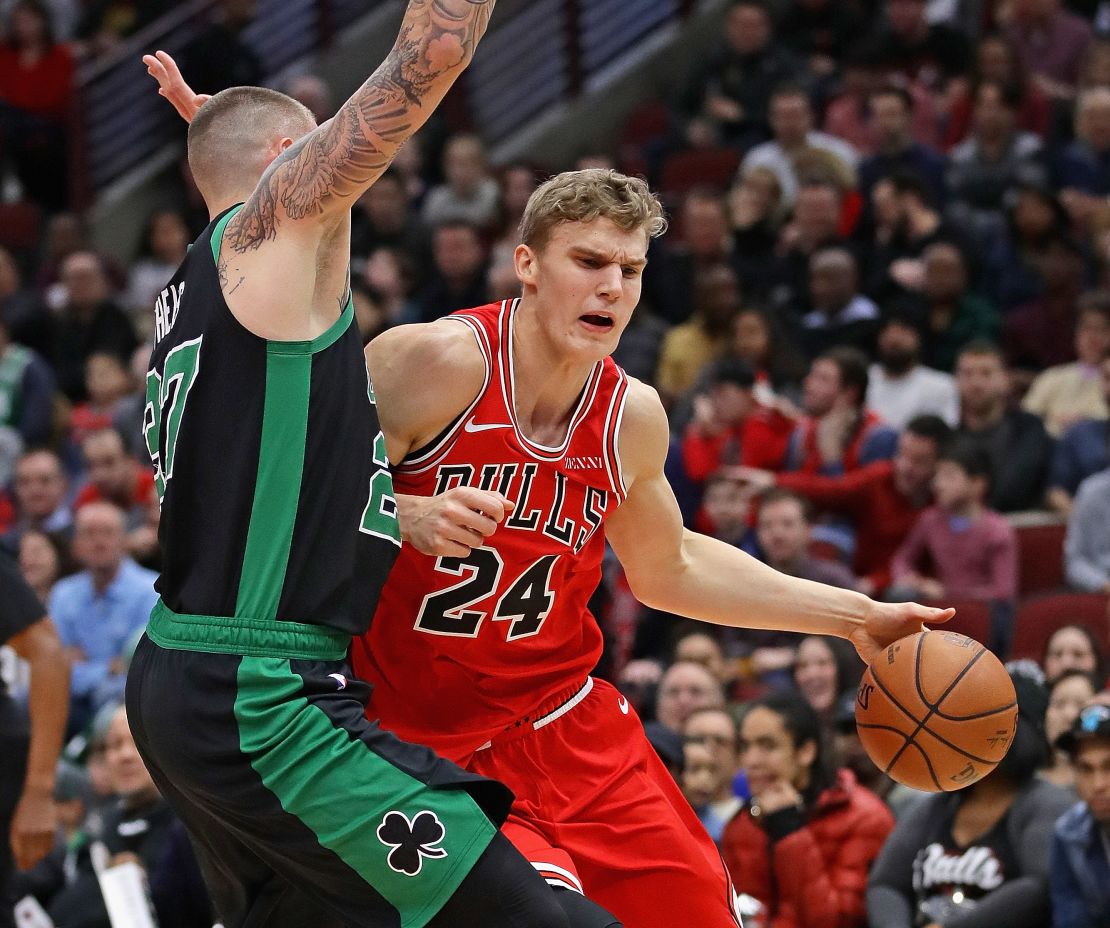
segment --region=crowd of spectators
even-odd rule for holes
[[[1104,714],[1110,576],[1110,4],[1079,0],[729,0],[716,47],[690,61],[684,83],[645,106],[609,151],[583,151],[576,164],[492,164],[479,130],[452,134],[433,122],[354,207],[351,290],[365,341],[389,327],[520,294],[512,263],[518,222],[530,192],[551,169],[602,165],[645,173],[667,202],[673,230],[652,246],[641,301],[615,357],[633,375],[657,387],[673,422],[668,472],[687,523],[790,574],[879,596],[981,604],[989,610],[988,641],[1004,658],[1020,636],[1029,587],[1022,531],[1029,525],[1055,527],[1045,559],[1059,568],[1039,593],[1073,590],[1037,640],[1037,660],[1012,663],[1022,715],[1014,758],[977,786],[953,796],[917,798],[878,772],[856,739],[851,705],[862,665],[843,641],[687,625],[636,604],[614,562],[593,604],[609,641],[604,669],[638,705],[654,742],[731,865],[751,924],[768,928],[845,925],[960,927],[1000,924],[1076,928],[1107,918],[1110,863],[1095,839],[1110,827],[1110,725]],[[109,756],[128,656],[156,594],[158,504],[142,428],[154,303],[203,222],[187,193],[144,216],[141,249],[127,261],[100,251],[80,216],[65,211],[60,115],[76,61],[135,31],[165,6],[158,2],[0,1],[0,191],[18,190],[50,215],[38,247],[0,249],[0,537],[49,608],[74,663],[70,727],[87,765],[58,797],[76,803],[57,860],[24,887],[57,911],[81,897],[80,834],[126,834],[128,815],[163,816],[147,784],[124,788]],[[224,0],[220,17],[197,41],[210,68],[187,71],[198,92],[261,79],[262,68],[242,36],[254,4]],[[169,819],[142,857],[156,885],[188,851]],[[327,85],[306,75],[286,87],[324,119],[335,107]]]

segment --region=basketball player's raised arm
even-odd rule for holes
[[[623,468],[630,485],[628,498],[606,522],[606,534],[624,568],[635,597],[650,607],[722,625],[833,635],[850,639],[865,661],[889,642],[922,629],[922,623],[944,621],[953,613],[912,604],[880,604],[857,592],[839,589],[780,573],[727,543],[685,529],[672,491],[663,472],[669,438],[667,417],[654,390],[633,380],[619,439]]]
[[[284,221],[315,223],[346,213],[358,197],[384,172],[400,148],[426,121],[469,62],[488,25],[496,0],[410,0],[396,41],[390,53],[368,80],[345,102],[334,117],[291,146],[275,160],[244,209],[243,232],[264,239],[276,235],[276,227]]]

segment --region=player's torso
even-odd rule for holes
[[[212,225],[200,237],[156,305],[156,342],[148,376],[144,431],[162,501],[161,537],[165,565],[157,587],[167,605],[178,613],[266,618],[328,625],[355,634],[364,630],[399,545],[392,487],[359,337],[350,304],[329,331],[309,342],[268,342],[245,330],[226,307],[216,270]]]
[[[558,692],[583,682],[600,657],[602,637],[587,605],[600,580],[604,543],[603,522],[625,497],[615,442],[627,387],[626,375],[609,359],[595,367],[580,397],[564,441],[557,447],[544,447],[527,440],[513,414],[512,303],[459,313],[453,318],[470,327],[487,362],[487,380],[480,396],[437,440],[393,469],[397,493],[430,496],[462,485],[497,491],[514,501],[515,508],[486,543],[466,558],[428,557],[406,546],[384,592],[370,632],[354,649],[355,669],[377,686],[370,708],[387,728],[460,758]]]

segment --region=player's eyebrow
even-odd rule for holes
[[[616,252],[607,252],[591,248],[587,246],[574,246],[573,250],[576,256],[591,258],[608,263],[615,263],[641,269],[646,266],[647,262],[646,258],[631,258]]]

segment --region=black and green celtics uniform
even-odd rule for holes
[[[128,716],[137,744],[159,786],[191,832],[221,920],[226,928],[345,925],[420,928],[432,921],[489,846],[512,798],[504,787],[461,771],[424,748],[404,744],[364,718],[368,687],[352,677],[345,659],[350,636],[365,631],[400,543],[392,484],[351,302],[331,329],[310,342],[272,342],[254,336],[235,320],[224,300],[216,271],[222,235],[233,209],[206,228],[157,302],[157,342],[148,379],[144,431],[162,503],[160,600],[133,661],[128,680]]]

